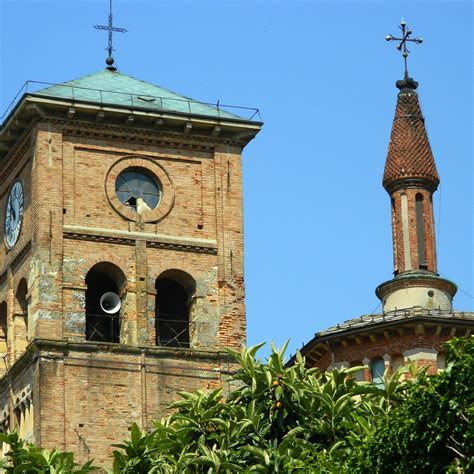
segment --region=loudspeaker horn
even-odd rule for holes
[[[116,313],[120,310],[121,306],[121,301],[119,295],[113,292],[107,292],[103,294],[100,300],[100,306],[103,311],[108,314],[112,314]]]

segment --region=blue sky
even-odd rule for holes
[[[383,41],[387,33],[397,34],[401,16],[425,43],[410,48],[409,73],[420,83],[419,94],[442,185],[435,196],[439,272],[457,283],[460,289],[454,303],[458,310],[473,311],[473,256],[472,51],[472,3],[468,1],[237,1],[115,1],[114,24],[128,28],[128,34],[115,36],[116,58],[120,71],[200,100],[260,108],[265,126],[244,152],[245,231],[248,344],[273,340],[279,345],[290,337],[290,353],[312,338],[315,331],[379,309],[374,287],[393,276],[389,197],[380,185],[396,100],[395,80],[402,78],[404,64],[394,44]],[[27,79],[58,83],[103,69],[107,35],[92,28],[107,21],[108,0],[52,1],[0,0],[0,109],[4,109]]]

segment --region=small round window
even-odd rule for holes
[[[118,176],[115,187],[117,196],[121,203],[140,213],[155,209],[159,203],[161,195],[161,185],[155,177],[146,171],[141,169],[126,169]]]

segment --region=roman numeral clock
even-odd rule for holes
[[[6,244],[9,249],[13,248],[19,237],[20,232],[23,219],[24,205],[24,192],[23,187],[20,181],[16,181],[13,185],[10,191],[6,205],[5,216],[5,223],[4,227],[5,239]]]

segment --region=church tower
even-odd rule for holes
[[[325,370],[336,367],[362,366],[366,367],[355,375],[358,380],[381,383],[385,370],[393,371],[410,362],[426,366],[430,374],[445,368],[445,344],[450,338],[470,335],[474,329],[474,313],[453,310],[452,301],[457,289],[454,283],[439,276],[437,269],[435,231],[432,196],[439,184],[439,178],[427,134],[417,92],[418,83],[409,77],[406,62],[408,51],[405,44],[410,41],[420,44],[421,38],[410,38],[411,32],[403,21],[400,27],[403,37],[395,38],[390,35],[385,39],[400,41],[397,49],[402,51],[405,62],[405,78],[395,83],[399,90],[383,177],[383,185],[391,198],[391,210],[394,268],[394,277],[376,287],[376,295],[381,300],[382,310],[379,314],[366,314],[340,323],[316,334],[300,351],[306,357],[307,365]]]
[[[116,71],[111,62],[105,70],[75,80],[23,94],[0,128],[0,224],[3,236],[0,251],[0,413],[2,430],[17,429],[23,437],[44,447],[76,452],[78,461],[90,459],[103,466],[110,465],[111,445],[128,437],[128,427],[135,422],[145,431],[154,419],[161,418],[178,391],[228,387],[226,380],[232,367],[225,348],[240,349],[245,343],[246,328],[243,273],[242,150],[263,125],[249,116],[243,117],[218,106],[204,104]]]
[[[455,284],[439,276],[437,272],[435,229],[432,197],[439,184],[439,178],[425,127],[425,123],[416,90],[418,83],[409,77],[397,82],[399,91],[383,178],[383,185],[391,199],[394,270],[394,278],[378,286],[375,292],[382,302],[384,312],[413,307],[446,310],[452,310],[452,299],[458,289]]]

